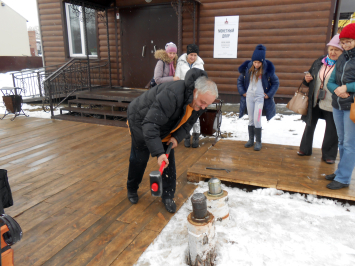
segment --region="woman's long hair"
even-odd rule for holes
[[[263,65],[260,65],[262,66],[258,69],[255,69],[254,65],[253,63],[249,71],[250,76],[250,80],[252,81],[254,74],[256,78],[256,83],[258,80],[259,76],[261,76],[263,72]]]

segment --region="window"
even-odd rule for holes
[[[84,30],[84,26],[81,11],[79,17],[73,9],[71,4],[66,3],[65,6],[66,12],[66,16],[68,35],[70,57],[81,57],[86,56],[85,47]],[[88,53],[90,57],[97,57],[97,53],[96,16],[85,15],[88,20],[86,24],[87,28],[88,48]],[[92,9],[86,8],[86,14],[91,13],[96,11]],[[81,10],[82,7],[73,5],[75,9]]]

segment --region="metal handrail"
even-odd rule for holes
[[[76,58],[72,58],[71,60],[67,62],[59,68],[45,79],[43,82],[44,83],[48,81],[50,79],[55,75],[59,74],[61,70],[68,66],[70,64],[74,61],[76,60]]]
[[[103,79],[102,75],[108,74],[108,72],[105,73],[104,68],[110,63],[106,60],[90,60],[90,71],[88,71],[88,67],[87,60],[78,58],[74,58],[46,77],[43,83],[45,86],[45,98],[43,101],[43,111],[49,111],[47,106],[45,106],[46,102],[50,104],[50,110],[53,116],[56,108],[67,99],[74,94],[74,92],[87,89],[86,85],[93,83],[95,88],[103,86],[102,81],[108,79]],[[58,101],[55,107],[54,106],[53,101],[57,99]],[[92,76],[87,73],[92,72]],[[93,87],[89,86],[89,90]]]

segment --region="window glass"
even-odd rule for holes
[[[70,25],[70,29],[72,52],[74,54],[83,54],[82,44],[81,39],[81,35],[80,18],[76,16],[77,15],[73,12],[72,8],[67,8],[69,9]]]
[[[84,26],[83,22],[82,13],[78,13],[73,10],[70,4],[66,4],[67,25],[68,31],[68,38],[70,55],[71,57],[82,56],[86,56],[85,42],[84,35]],[[86,25],[87,29],[88,49],[88,53],[90,57],[97,57],[97,35],[95,10],[87,8],[85,8],[87,21]],[[81,11],[81,6],[75,6],[75,8]]]

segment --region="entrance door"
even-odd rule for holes
[[[132,88],[144,88],[154,75],[154,69],[157,62],[154,56],[155,50],[164,49],[166,43],[171,42],[177,43],[177,16],[175,11],[171,5],[159,5],[149,7],[120,9],[120,16],[122,27],[122,33],[121,37],[122,43],[123,75],[123,85]]]

